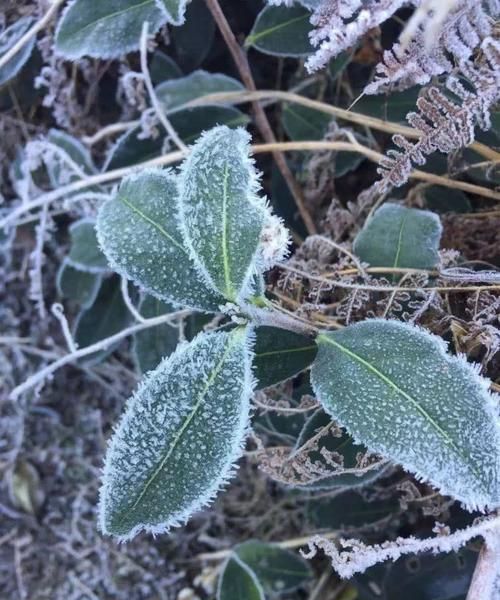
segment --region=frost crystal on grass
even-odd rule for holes
[[[366,444],[370,450],[401,464],[404,468],[438,487],[442,493],[458,499],[470,510],[499,507],[500,503],[500,434],[496,404],[488,390],[489,382],[479,376],[476,369],[462,358],[447,354],[445,344],[441,339],[413,326],[400,322],[375,319],[363,322],[334,333],[323,334],[318,337],[319,351],[312,369],[312,385],[325,410],[360,442]]]
[[[201,333],[189,344],[181,344],[173,355],[164,361],[144,379],[138,390],[129,401],[124,416],[113,437],[106,458],[100,501],[100,525],[103,532],[114,535],[123,540],[129,539],[143,529],[158,534],[181,524],[193,513],[209,503],[231,476],[234,464],[240,454],[247,427],[250,395],[252,390],[251,359],[248,330],[239,328],[231,332]]]

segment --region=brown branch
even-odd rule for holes
[[[245,87],[251,92],[256,92],[257,90],[250,68],[247,56],[237,41],[217,0],[205,0],[208,7],[217,25],[237,67]],[[295,202],[309,234],[317,233],[317,228],[305,205],[305,201],[302,191],[298,185],[282,153],[278,151],[273,151],[273,157],[294,198]],[[264,110],[259,102],[255,100],[252,103],[256,124],[265,142],[272,144],[277,142]]]

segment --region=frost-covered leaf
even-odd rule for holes
[[[332,419],[322,410],[317,410],[309,417],[298,437],[295,446],[296,451],[302,448],[302,452],[306,451],[309,461],[319,466],[323,472],[332,472],[312,482],[299,487],[303,489],[318,490],[353,487],[360,487],[372,482],[382,475],[387,468],[387,463],[379,463],[363,468],[357,467],[358,456],[366,455],[367,451],[365,447],[356,443],[343,429],[338,436],[331,433]],[[335,468],[325,459],[324,452],[330,454],[334,453],[341,456],[343,461],[342,468],[336,472]],[[355,470],[350,473],[343,473],[343,469]]]
[[[302,335],[289,331],[266,326],[256,328],[256,340],[254,354],[254,368],[258,388],[270,386],[285,380],[306,369],[313,361],[317,352],[317,347],[314,341]]]
[[[432,212],[409,208],[387,202],[379,208],[367,222],[354,240],[353,248],[355,253],[365,262],[375,267],[431,269],[439,263],[439,245],[442,229],[439,217]]]
[[[259,14],[250,33],[246,39],[245,46],[252,46],[262,52],[273,55],[298,57],[310,55],[314,50],[310,42],[309,37],[312,27],[309,21],[311,13],[300,5],[290,7],[280,6],[266,6]]]
[[[152,56],[149,66],[150,73],[153,84],[158,85],[165,81],[182,77],[182,71],[172,58],[160,50],[156,50]]]
[[[311,568],[305,560],[292,551],[280,548],[279,546],[255,540],[251,540],[235,546],[234,552],[242,562],[246,564],[257,577],[265,593],[272,595],[291,592],[307,582],[312,576]]]
[[[51,129],[47,136],[48,142],[60,148],[74,164],[79,169],[88,176],[96,173],[96,168],[88,150],[79,140],[63,131]],[[72,165],[68,165],[62,157],[55,154],[47,164],[47,170],[51,184],[54,189],[72,182],[81,178]]]
[[[175,177],[170,171],[144,170],[123,180],[115,197],[103,204],[98,214],[97,231],[99,242],[112,268],[133,281],[149,293],[167,302],[216,313],[220,304],[226,301],[206,283],[192,262],[186,249],[178,229],[177,182]]]
[[[242,129],[232,130],[226,127],[217,127],[204,134],[192,149],[182,168],[181,175],[181,195],[180,199],[181,225],[187,245],[201,273],[230,301],[237,301],[249,294],[252,280],[261,259],[259,244],[264,227],[269,217],[264,201],[257,196],[259,185],[253,162],[249,157],[249,135]]]
[[[0,86],[14,78],[20,71],[30,58],[35,42],[35,35],[0,69]],[[34,23],[35,19],[32,17],[22,17],[16,21],[10,26],[5,29],[0,35],[0,57],[7,53],[12,47],[29,29]]]
[[[174,352],[179,341],[179,328],[168,324],[163,324],[155,327],[151,327],[134,334],[133,354],[138,367],[141,372],[145,373],[157,367],[161,360]],[[139,306],[139,313],[145,318],[152,318],[173,312],[173,307],[150,295],[146,295],[142,299]]]
[[[160,5],[166,10],[168,22],[174,25],[180,25],[184,23],[185,18],[186,6],[190,0],[159,0]]]
[[[217,600],[234,600],[238,599],[245,600],[265,600],[264,592],[254,572],[233,553],[226,562],[219,579],[217,594]]]
[[[436,486],[443,494],[450,495],[462,502],[469,509],[495,507],[500,504],[500,433],[495,403],[488,390],[489,384],[479,376],[476,369],[462,358],[447,354],[445,343],[439,338],[406,323],[376,319],[362,322],[332,333],[318,335],[319,352],[312,368],[312,384],[318,399],[329,414],[372,451],[401,464],[404,468]]]
[[[144,379],[139,388],[129,401],[124,415],[111,441],[106,457],[100,501],[100,525],[103,532],[128,540],[143,529],[155,533],[166,532],[182,523],[212,500],[217,492],[229,479],[241,452],[247,426],[251,388],[251,356],[246,329],[239,328],[230,332],[202,333],[189,344],[183,344]]]
[[[109,267],[105,256],[101,250],[98,243],[95,227],[95,221],[89,218],[85,218],[71,224],[70,229],[71,245],[69,254],[66,260],[68,264],[79,270],[91,273],[100,273],[109,271]]]
[[[282,118],[283,126],[290,139],[295,141],[312,140],[320,140],[324,138],[332,118],[331,116],[323,112],[303,106],[295,104],[286,104],[284,108]]]
[[[187,6],[186,12],[185,21],[180,27],[175,27],[170,33],[172,41],[175,47],[176,58],[182,69],[186,72],[190,72],[197,68],[205,59],[209,53],[213,43],[216,27],[213,17],[206,4],[205,0],[191,0]]]
[[[235,107],[215,106],[204,106],[181,110],[171,115],[170,122],[184,143],[191,144],[200,136],[202,132],[218,125],[225,125],[233,128],[246,125],[250,119]],[[165,131],[162,127],[158,127],[160,134],[155,138],[143,139],[139,137],[142,131],[140,127],[135,127],[120,137],[116,145],[112,147],[107,159],[104,169],[106,171],[133,165],[160,156],[163,150],[165,135]]]
[[[239,91],[244,89],[243,85],[238,80],[221,73],[212,73],[202,70],[198,70],[185,77],[169,80],[159,85],[156,89],[157,96],[167,112],[170,113],[180,110],[184,105],[193,100],[202,98],[213,93]]]
[[[170,0],[109,0],[98,2],[94,0],[75,0],[68,5],[61,18],[57,27],[55,43],[57,51],[66,58],[74,60],[86,55],[98,58],[113,58],[118,57],[138,48],[142,29],[142,23],[149,22],[149,33],[155,33],[169,18],[166,8],[166,3]],[[175,4],[179,4],[175,0],[171,0]]]
[[[61,265],[57,273],[56,284],[58,291],[61,296],[77,303],[83,308],[87,308],[94,302],[101,284],[101,275],[82,271],[73,267],[65,260]]]
[[[113,276],[103,280],[96,297],[91,306],[80,313],[75,323],[73,337],[78,347],[83,348],[91,345],[117,333],[126,327],[131,319],[131,315],[123,299],[119,277]],[[114,345],[99,351],[89,356],[85,361],[93,364],[101,361],[114,350]]]
[[[355,528],[364,528],[382,520],[389,519],[402,511],[397,497],[388,498],[379,500],[375,499],[369,501],[356,491],[351,490],[334,496],[311,499],[307,505],[307,515],[313,529],[334,530],[347,530]]]

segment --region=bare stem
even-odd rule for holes
[[[495,600],[495,590],[497,578],[500,578],[500,542],[498,532],[493,533],[489,533],[484,536],[484,543],[480,553],[469,589],[466,600]]]

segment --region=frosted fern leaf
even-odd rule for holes
[[[142,25],[145,21],[149,23],[149,31],[154,33],[167,21],[177,25],[183,22],[186,0],[108,0],[100,2],[93,0],[75,0],[69,3],[60,20],[56,32],[56,49],[63,56],[70,59],[77,59],[86,55],[98,58],[116,58],[139,47]]]
[[[125,413],[111,441],[106,458],[100,500],[100,525],[103,532],[114,535],[123,540],[129,539],[142,530],[158,534],[181,524],[192,514],[208,504],[231,476],[234,464],[240,454],[248,422],[249,400],[252,388],[251,361],[247,330],[239,328],[231,332],[201,333],[189,344],[181,344],[172,356],[162,361],[156,369],[148,374],[128,403]]]
[[[430,269],[436,266],[439,261],[439,244],[442,231],[442,227],[439,217],[433,212],[409,208],[390,203],[386,203],[379,208],[361,230],[354,241],[353,250],[363,261],[375,267]]]
[[[194,146],[182,168],[180,189],[181,193],[180,199],[181,227],[192,257],[201,272],[214,287],[229,300],[234,302],[243,300],[250,294],[254,275],[270,266],[285,255],[288,245],[288,234],[282,235],[284,229],[279,219],[271,215],[263,199],[256,195],[260,187],[253,162],[249,157],[249,135],[242,129],[232,130],[224,126],[213,129],[203,135]]]
[[[117,194],[103,205],[98,213],[97,230],[99,242],[112,268],[144,289],[153,296],[174,304],[214,312],[225,302],[224,298],[209,286],[195,268],[184,245],[177,224],[177,180],[171,172],[158,170],[144,170],[123,180]]]
[[[442,493],[458,499],[469,509],[493,508],[500,505],[500,431],[494,399],[488,391],[488,382],[479,376],[476,369],[462,358],[447,354],[445,343],[439,338],[409,324],[375,319],[356,324],[338,332],[321,334],[318,338],[319,352],[312,369],[312,384],[318,399],[329,414],[370,450],[401,464],[404,468],[436,486]]]

